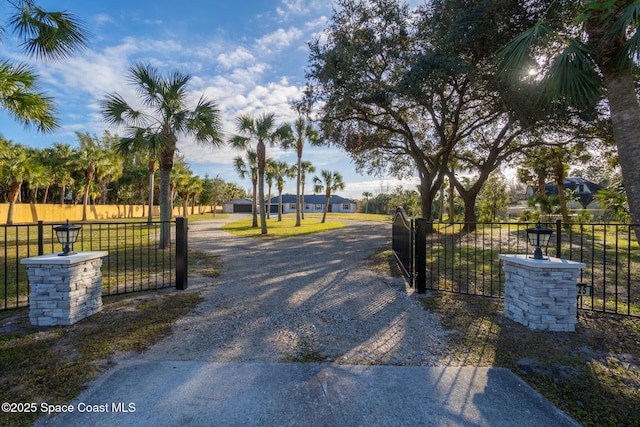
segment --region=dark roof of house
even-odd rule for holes
[[[231,200],[223,203],[226,204],[231,204],[235,205],[240,204],[252,204],[252,200],[247,198],[241,198],[239,199]]]
[[[304,203],[313,204],[324,204],[326,199],[325,195],[304,195]],[[329,202],[330,204],[351,203],[356,203],[351,200],[342,197],[337,195],[331,195]],[[290,194],[282,194],[282,203],[296,203],[296,195]],[[271,198],[271,203],[278,203],[278,196]]]
[[[583,178],[570,177],[565,179],[563,183],[564,188],[573,191],[575,197],[577,197],[581,205],[585,208],[591,203],[595,197],[595,194],[603,187],[598,184],[592,182]],[[545,193],[548,195],[558,195],[558,189],[555,183],[552,182],[545,185]],[[589,190],[587,191],[579,191],[581,184]]]

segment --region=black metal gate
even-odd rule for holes
[[[410,219],[402,207],[398,207],[393,217],[392,230],[392,250],[401,269],[408,280],[411,287],[416,287],[416,292],[421,293],[426,293],[426,240],[427,220],[423,218]]]
[[[409,281],[411,287],[413,287],[413,275],[414,243],[413,239],[414,235],[414,221],[408,217],[405,211],[402,207],[398,207],[394,215],[392,224],[392,249],[400,267]]]

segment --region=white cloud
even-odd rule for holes
[[[94,17],[95,25],[100,26],[106,24],[111,24],[115,21],[114,20],[110,15],[106,14],[99,14]]]
[[[276,14],[283,20],[287,20],[292,19],[298,16],[311,15],[317,12],[317,11],[326,9],[327,5],[327,0],[282,0],[281,5],[276,7]]]
[[[298,29],[293,27],[286,30],[280,28],[274,32],[266,35],[256,41],[257,47],[257,51],[263,54],[269,54],[280,51],[289,46],[297,39],[301,37],[303,33]]]
[[[217,61],[224,67],[228,69],[239,67],[245,64],[248,64],[255,61],[255,57],[245,48],[241,46],[235,49],[232,53],[228,54],[223,53],[217,56]]]

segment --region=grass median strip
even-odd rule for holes
[[[284,238],[299,235],[317,233],[345,227],[347,223],[336,221],[329,221],[322,223],[315,219],[310,221],[306,219],[302,222],[300,227],[295,227],[295,219],[286,219],[282,221],[278,221],[274,219],[267,220],[268,234],[262,236],[260,227],[252,227],[252,219],[236,221],[225,224],[221,228],[226,231],[239,236],[270,240]]]

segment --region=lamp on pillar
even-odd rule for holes
[[[539,221],[536,227],[528,228],[526,231],[529,244],[536,248],[534,254],[532,258],[538,260],[546,259],[542,255],[542,247],[546,248],[549,242],[553,230],[543,227]]]
[[[79,232],[82,227],[78,225],[69,224],[69,220],[67,220],[66,224],[60,225],[52,228],[55,230],[59,242],[63,247],[63,252],[58,254],[60,256],[68,256],[74,254],[72,251],[72,246],[77,240]]]

